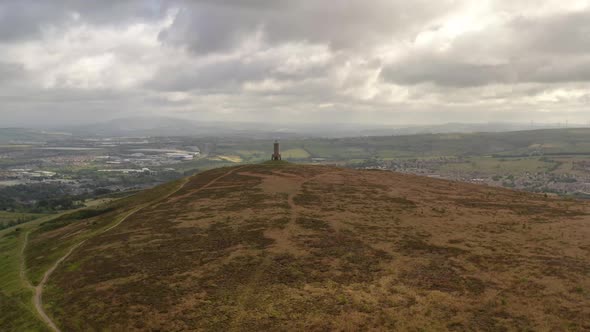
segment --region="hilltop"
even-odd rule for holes
[[[297,165],[282,162],[214,169],[95,209],[58,217],[31,231],[25,251],[28,278],[36,285],[42,282],[42,276],[60,256],[64,258],[43,286],[43,307],[56,325],[65,331],[78,330],[307,330],[364,330],[368,329],[431,330],[581,330],[590,328],[585,317],[590,316],[590,217],[587,203],[534,194],[383,171],[355,170],[324,166]]]

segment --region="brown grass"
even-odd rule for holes
[[[369,330],[450,331],[589,330],[590,304],[590,229],[586,203],[561,200],[505,190],[386,172],[368,172],[317,166],[279,164],[250,165],[216,182],[214,187],[197,190],[230,169],[216,169],[194,177],[187,186],[163,203],[140,211],[111,232],[90,239],[55,273],[45,296],[58,323],[64,330],[273,330],[346,331]]]

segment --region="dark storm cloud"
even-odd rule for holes
[[[524,48],[548,54],[587,54],[590,50],[590,11],[570,13],[541,18],[517,18],[511,23],[511,27],[515,33],[521,34]]]
[[[0,3],[0,41],[11,41],[25,38],[29,38],[36,35],[40,32],[40,27],[51,22],[62,21],[66,18],[65,13],[60,11],[48,2],[25,1],[6,2]]]
[[[494,65],[478,64],[458,61],[458,59],[439,58],[435,56],[428,56],[420,58],[411,58],[406,60],[384,68],[381,73],[381,77],[387,81],[403,85],[430,82],[440,85],[457,87],[476,86],[500,82],[508,82],[514,79],[509,65]]]
[[[386,81],[404,85],[408,84],[433,83],[442,86],[460,87],[479,86],[493,84],[586,82],[590,80],[590,11],[587,12],[571,13],[547,17],[517,17],[509,21],[506,25],[465,35],[457,38],[449,49],[442,51],[435,49],[412,51],[401,59],[384,67],[380,77]]]
[[[479,86],[502,83],[508,84],[523,83],[549,83],[582,82],[590,81],[590,58],[578,60],[573,58],[567,61],[543,58],[532,58],[527,61],[513,61],[503,64],[485,64],[471,63],[467,60],[463,60],[456,58],[440,58],[436,56],[428,56],[419,58],[411,58],[386,67],[381,71],[381,76],[385,81],[403,85],[411,85],[430,82],[441,86],[462,87]]]
[[[246,64],[238,60],[232,60],[230,61],[223,61],[212,65],[188,67],[184,66],[173,66],[161,68],[154,77],[154,79],[146,83],[146,87],[162,91],[179,91],[202,90],[217,90],[221,88],[236,89],[238,85],[246,81],[263,79],[272,73],[272,68],[270,64],[260,63],[261,62]]]
[[[17,80],[22,80],[26,74],[22,64],[7,63],[0,62],[0,83],[12,81]]]
[[[237,90],[243,83],[263,80],[269,78],[280,80],[299,80],[320,77],[330,69],[328,65],[318,64],[310,64],[304,68],[289,72],[281,71],[281,67],[286,65],[284,59],[278,56],[253,59],[241,58],[218,61],[212,64],[180,65],[162,67],[154,76],[154,78],[146,83],[147,88],[163,91],[215,90],[226,89]]]
[[[235,47],[245,38],[261,31],[266,41],[274,44],[289,41],[303,41],[326,44],[336,49],[345,48],[371,46],[376,42],[397,36],[403,31],[415,31],[420,28],[420,23],[454,8],[459,2],[446,0],[433,2],[421,0],[409,2],[377,0],[370,4],[359,1],[340,0],[326,1],[307,0],[299,1],[273,0],[259,1],[186,1],[170,29],[162,32],[160,39],[164,42],[189,46],[196,53],[209,53],[227,51]]]
[[[38,37],[44,28],[53,27],[61,27],[76,20],[89,24],[127,24],[134,21],[143,20],[153,20],[161,18],[172,3],[167,1],[121,0],[105,0],[97,1],[75,0],[49,1],[25,0],[17,0],[0,2],[0,42],[7,42]]]

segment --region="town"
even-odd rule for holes
[[[474,158],[462,157],[440,157],[438,158],[394,160],[387,160],[371,159],[354,166],[354,168],[365,169],[378,169],[464,182],[542,193],[561,195],[571,195],[581,198],[590,198],[590,164],[587,160],[577,161],[573,160],[541,158],[533,158],[552,165],[546,169],[536,171],[535,169],[502,169],[502,163],[527,163],[522,158],[509,160],[502,158],[495,160],[497,166],[489,171],[478,165]]]

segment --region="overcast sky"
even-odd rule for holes
[[[173,116],[197,120],[329,122],[354,122],[388,124],[426,124],[452,122],[518,121],[587,123],[590,118],[590,1],[586,0],[436,0],[328,0],[200,0],[185,1],[147,0],[56,1],[1,0],[0,8],[0,126],[88,122],[128,116]]]

